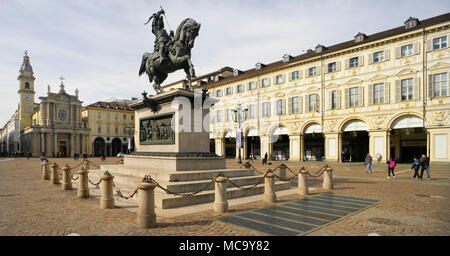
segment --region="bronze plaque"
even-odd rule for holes
[[[140,138],[139,145],[154,145],[175,144],[175,133],[171,126],[171,122],[174,114],[173,113],[169,114],[140,119]]]

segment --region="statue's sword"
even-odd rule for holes
[[[167,24],[169,28],[170,31],[171,29],[171,28],[168,20],[165,14],[165,11],[163,14],[166,20]],[[163,10],[162,6],[160,6],[161,10]]]

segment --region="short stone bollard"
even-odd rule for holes
[[[264,202],[271,203],[275,202],[276,198],[275,187],[275,179],[274,181],[275,176],[272,171],[269,170],[265,175],[265,187],[264,198]]]
[[[85,161],[84,163],[83,161],[83,167],[85,170],[89,170],[90,164],[89,166],[89,162]]]
[[[62,187],[61,185],[62,190],[71,190],[72,188],[71,175],[70,168],[67,163],[63,168],[62,166]]]
[[[51,172],[50,177],[51,175],[50,179],[52,184],[59,184],[59,177],[57,169],[58,169],[58,165],[56,163],[52,163],[51,168]]]
[[[227,184],[228,178],[223,176],[219,176],[214,179],[215,183],[215,197],[213,205],[214,212],[221,213],[225,212],[228,210],[227,189]]]
[[[288,167],[284,164],[281,164],[279,167],[280,173],[279,171],[280,175],[279,175],[281,180],[285,180],[287,178],[286,173],[286,167]]]
[[[124,163],[124,159],[123,158],[119,160],[119,164],[123,165]]]
[[[50,180],[50,176],[48,168],[49,168],[49,165],[47,161],[43,161],[42,164],[42,179],[45,180]]]
[[[156,227],[155,201],[154,196],[154,190],[156,186],[150,179],[146,177],[138,186],[137,198],[138,200],[137,226],[141,228],[151,228]]]
[[[100,177],[101,181],[100,186],[101,191],[100,208],[103,209],[107,209],[114,208],[113,186],[113,182],[114,176],[113,176],[107,171]]]
[[[299,172],[298,170],[298,194],[301,195],[305,196],[308,195],[307,178],[307,173],[302,173],[302,171],[306,169],[302,168]]]
[[[332,181],[332,168],[328,167],[327,166],[326,171],[323,172],[323,189],[330,190],[333,188]]]
[[[88,198],[89,196],[88,178],[88,174],[89,172],[83,167],[79,172],[78,170],[79,180],[79,187],[77,193],[78,198]]]

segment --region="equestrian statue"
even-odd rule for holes
[[[191,50],[194,46],[195,39],[198,35],[201,24],[190,18],[183,20],[176,30],[176,34],[171,30],[169,35],[164,28],[164,21],[162,15],[165,15],[165,11],[161,7],[161,10],[151,16],[144,25],[147,25],[153,18],[152,25],[152,32],[155,36],[154,51],[153,53],[144,52],[139,72],[140,77],[144,72],[148,75],[150,83],[154,82],[153,87],[157,95],[165,91],[160,86],[169,74],[182,68],[185,71],[190,89],[192,90],[191,79],[196,77],[195,74],[194,66],[191,61]]]

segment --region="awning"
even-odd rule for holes
[[[353,131],[368,131],[368,125],[364,122],[359,120],[356,120],[349,122],[343,127],[342,131],[346,132]]]
[[[312,124],[310,125],[306,128],[306,129],[304,133],[306,134],[317,133],[322,133],[322,126],[318,124]]]
[[[272,135],[288,135],[288,129],[286,127],[282,127],[278,126],[280,127],[276,127],[273,132]]]
[[[408,116],[397,119],[392,125],[392,129],[412,128],[416,128],[423,127],[423,121],[421,118],[409,116]]]
[[[225,138],[235,138],[236,136],[235,132],[233,131],[227,131],[225,134]]]
[[[259,133],[257,129],[255,128],[250,128],[247,134],[247,137],[259,136]]]

